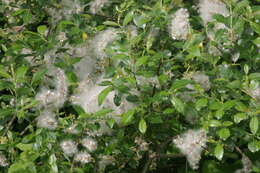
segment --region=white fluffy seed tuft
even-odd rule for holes
[[[5,167],[9,165],[9,164],[6,157],[4,157],[6,156],[0,153],[0,167]]]
[[[198,169],[198,164],[201,158],[201,153],[204,147],[206,147],[207,137],[206,138],[206,133],[204,130],[200,129],[198,130],[189,130],[186,132],[178,136],[173,139],[173,143],[180,149],[181,153],[185,155],[192,169]]]
[[[97,143],[93,138],[89,137],[84,137],[86,138],[82,139],[81,144],[91,152],[95,151],[97,148]]]
[[[202,19],[205,26],[208,22],[212,22],[213,20],[213,15],[216,14],[220,14],[226,17],[230,14],[229,13],[228,9],[227,9],[225,4],[220,0],[200,0],[199,3],[199,10],[200,16]]]
[[[172,16],[172,19],[169,27],[169,31],[171,35],[172,39],[177,40],[186,40],[188,36],[190,28],[189,18],[189,14],[187,9],[183,8],[181,8],[175,12]]]
[[[89,163],[93,160],[90,154],[86,152],[80,152],[78,153],[74,156],[74,160],[77,162],[79,162],[83,164]]]
[[[61,142],[60,145],[60,146],[62,150],[66,155],[71,156],[76,153],[78,152],[77,144],[72,140],[65,140]]]
[[[52,112],[48,110],[44,110],[40,115],[41,116],[37,117],[37,126],[40,128],[44,128],[52,130],[55,130],[57,127],[58,123],[55,117],[55,114]]]
[[[38,94],[37,92],[36,98],[40,103],[39,107],[50,107],[55,109],[62,107],[67,98],[68,86],[66,81],[66,77],[64,71],[60,69],[56,69],[52,72],[51,72],[54,77],[55,74],[56,79],[54,83],[54,84],[56,88],[52,90],[48,89],[47,89],[44,87],[43,86]]]
[[[98,33],[93,39],[91,43],[92,43],[91,47],[92,47],[94,55],[95,56],[101,59],[107,56],[105,52],[105,48],[107,47],[109,43],[114,42],[117,37],[117,33],[119,33],[115,30],[117,29],[109,28],[105,30]]]
[[[99,12],[109,1],[107,0],[93,0],[90,5],[90,12],[93,14],[95,14]]]

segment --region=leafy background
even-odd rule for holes
[[[259,1],[239,0],[224,1],[230,14],[226,16],[219,14],[214,15],[214,19],[205,26],[198,12],[198,1],[172,0],[128,0],[111,0],[98,12],[93,14],[88,0],[73,1],[43,0],[15,0],[0,2],[0,51],[1,64],[0,69],[0,100],[1,104],[0,117],[0,143],[1,157],[5,157],[7,164],[0,167],[0,171],[10,173],[31,172],[112,172],[174,172],[231,173],[243,167],[241,159],[244,154],[252,161],[251,172],[260,172],[260,133],[259,126],[260,104],[260,68],[259,45],[260,24]],[[58,126],[54,130],[37,127],[37,118],[44,110],[36,96],[46,84],[55,90],[55,75],[51,72],[54,67],[65,71],[68,88],[68,96],[64,101],[58,100],[61,105],[52,108],[58,121]],[[82,79],[77,73],[78,64],[91,68],[82,60],[87,56],[97,60],[99,69],[92,75],[104,77],[99,82],[106,89],[96,93],[96,101],[100,106],[97,112],[88,112],[70,98],[75,92]],[[207,133],[207,146],[202,153],[202,157],[197,170],[192,170],[186,160],[172,141],[174,137],[190,129],[203,128]],[[109,133],[93,136],[97,143],[97,149],[91,153],[92,161],[86,164],[79,163],[64,153],[59,144],[68,138],[78,144],[83,137],[89,135],[88,130],[98,133],[105,123]],[[191,27],[186,40],[173,40],[169,32],[170,17],[180,8],[187,8],[190,14],[189,20]],[[110,108],[101,107],[113,90],[114,94],[113,101],[116,106],[129,103],[133,105],[116,116]],[[103,32],[106,38],[113,37],[106,29],[117,32],[117,38],[112,40],[101,55],[92,54],[107,40],[98,39],[98,34]],[[76,125],[78,133],[72,134],[65,131],[72,125]],[[224,24],[225,28],[213,29],[216,23]],[[102,160],[102,156],[110,156],[107,160]],[[186,86],[192,84],[192,90]],[[213,39],[208,36],[212,33]]]

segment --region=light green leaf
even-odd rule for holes
[[[134,21],[135,25],[141,28],[145,28],[146,26],[146,24],[149,20],[145,17],[141,15],[140,16],[136,16],[134,17]]]
[[[188,84],[189,84],[193,81],[189,80],[186,80],[184,79],[182,80],[175,80],[172,85],[171,89],[175,90],[183,88]]]
[[[124,112],[123,116],[121,120],[121,122],[123,125],[127,125],[133,120],[135,111],[136,110],[133,109],[129,110],[125,113]]]
[[[107,96],[113,89],[113,88],[114,87],[110,86],[106,88],[101,92],[100,93],[98,96],[98,104],[101,105]]]
[[[205,98],[200,98],[202,99],[197,100],[195,106],[198,111],[202,108],[206,106],[207,106],[208,100]]]
[[[15,146],[20,149],[22,151],[29,151],[33,149],[33,144],[26,144],[20,143]]]
[[[49,158],[49,164],[51,168],[52,173],[58,173],[58,169],[56,161],[57,160],[55,154],[51,154]]]
[[[176,110],[181,113],[184,113],[184,110],[185,106],[183,102],[178,98],[174,96],[173,96],[171,100],[172,103]]]
[[[221,126],[221,123],[217,120],[210,120],[209,125],[211,127],[217,127]]]
[[[243,120],[247,119],[247,115],[244,113],[238,113],[234,115],[234,122],[237,123],[238,123]]]
[[[11,75],[10,75],[4,70],[4,66],[0,65],[0,76],[4,77],[5,78],[12,78]]]
[[[106,25],[111,26],[121,26],[117,23],[112,21],[106,21],[102,24]]]
[[[16,77],[16,80],[18,80],[18,82],[22,82],[25,77],[26,72],[27,74],[28,67],[24,66],[22,66],[18,68],[15,73]]]
[[[259,124],[257,116],[255,116],[251,118],[249,126],[250,126],[250,129],[253,134],[256,134],[258,130],[259,126]]]
[[[219,160],[222,160],[224,152],[223,146],[220,144],[219,144],[215,147],[214,152],[215,157]]]
[[[131,11],[128,13],[127,14],[124,19],[123,24],[125,26],[133,19],[133,15],[134,13],[135,12]]]
[[[93,115],[98,117],[99,116],[103,116],[111,112],[113,112],[113,110],[111,109],[106,108],[102,109],[95,113],[95,114]],[[88,116],[88,114],[85,115]]]
[[[251,152],[255,153],[253,152],[256,152],[260,150],[260,141],[253,140],[252,142],[248,143],[248,148]]]
[[[144,56],[140,58],[139,58],[136,63],[137,68],[138,67],[142,65],[146,64],[146,63],[148,60],[148,56]]]
[[[41,25],[37,27],[37,32],[42,35],[44,35],[45,31],[48,29],[46,25]]]
[[[32,78],[31,84],[33,85],[34,84],[39,81],[43,78],[47,71],[47,69],[44,69],[40,70],[35,73],[34,74]]]
[[[220,109],[216,111],[215,116],[217,119],[221,119],[224,114],[224,111],[221,109]]]
[[[225,140],[230,136],[230,132],[228,128],[223,128],[221,129],[217,132],[217,133],[220,138],[224,140]]]
[[[145,133],[147,129],[147,125],[145,120],[143,119],[142,118],[139,122],[139,131],[144,134]]]

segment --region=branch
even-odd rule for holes
[[[7,125],[6,129],[4,133],[4,137],[5,136],[13,123],[16,118],[16,115],[13,115],[12,119],[10,121]]]

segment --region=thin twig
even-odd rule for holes
[[[16,118],[16,115],[13,115],[12,119],[10,120],[8,124],[4,133],[4,137],[5,136],[13,123]]]

